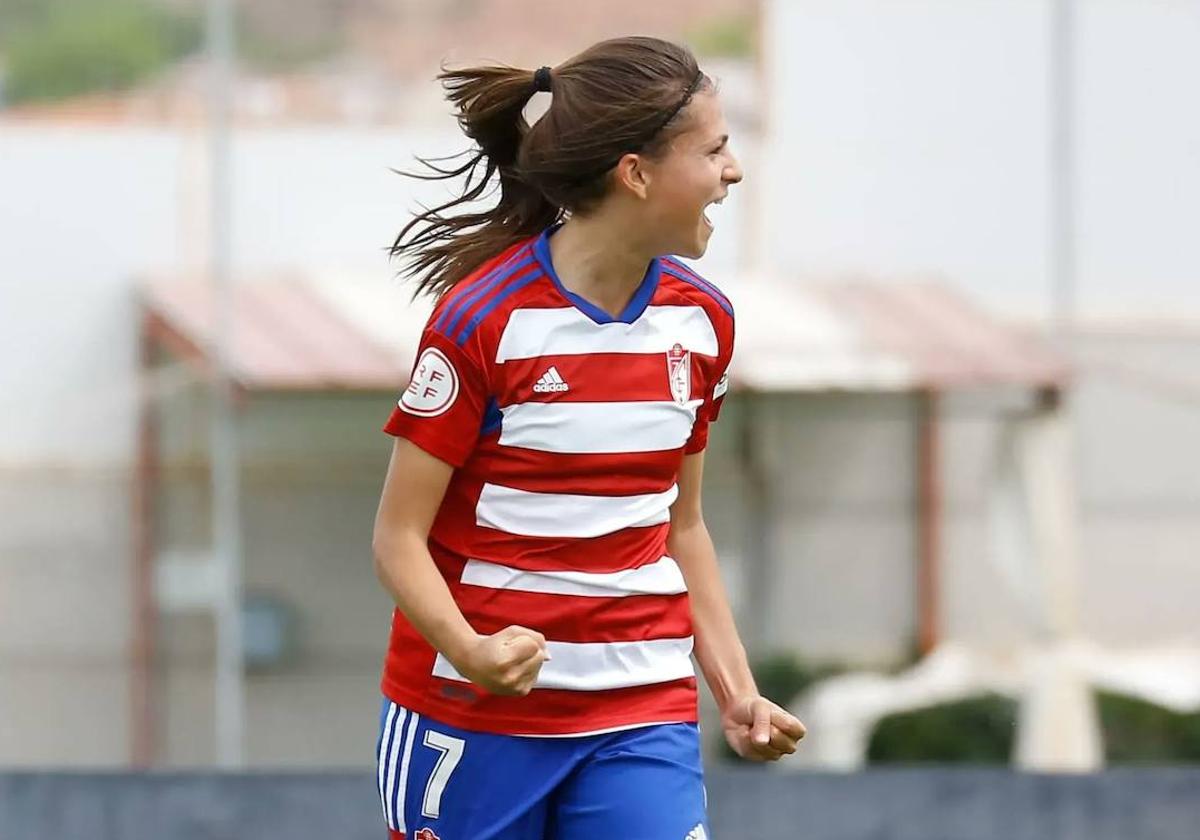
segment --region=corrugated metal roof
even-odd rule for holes
[[[731,291],[738,318],[737,348],[731,373],[735,386],[768,391],[902,391],[920,388],[948,389],[1002,385],[1040,387],[1064,384],[1069,375],[1068,362],[1043,339],[993,318],[944,285],[929,283],[878,283],[862,281],[770,283],[745,280]],[[408,291],[385,278],[364,279],[330,274],[320,278],[287,277],[237,286],[232,373],[243,388],[277,390],[396,389],[406,380],[430,305],[426,300],[410,304]],[[160,342],[204,361],[212,323],[209,293],[201,283],[183,281],[148,285],[144,300]]]
[[[1064,384],[1069,376],[1068,361],[1040,336],[999,321],[945,285],[933,283],[886,283],[855,280],[790,283],[748,282],[732,294],[739,319],[733,377],[743,386],[765,390],[801,390],[895,391],[922,388],[945,389],[1001,385],[1037,387]]]
[[[238,284],[235,289],[234,320],[232,331],[231,375],[240,387],[251,390],[387,390],[396,388],[406,379],[411,367],[412,355],[377,339],[351,309],[333,304],[309,282],[295,277]],[[148,284],[142,298],[154,337],[164,346],[199,363],[207,365],[214,321],[211,291],[204,283],[183,280]],[[390,304],[400,310],[399,302],[389,295],[385,283],[374,297],[382,313]]]

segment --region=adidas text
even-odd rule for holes
[[[536,393],[564,392],[569,391],[569,385],[562,378],[555,366],[551,366],[539,379],[533,386],[532,390]]]

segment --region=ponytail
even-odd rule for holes
[[[534,72],[513,68],[494,66],[450,71],[444,69],[438,76],[446,88],[448,99],[456,106],[458,122],[465,135],[476,143],[474,149],[449,158],[417,159],[433,173],[404,173],[423,180],[446,180],[466,177],[463,194],[434,208],[426,208],[405,225],[388,251],[393,258],[402,257],[416,275],[417,293],[441,296],[479,265],[524,238],[538,233],[561,218],[561,209],[546,198],[540,190],[517,175],[516,164],[522,138],[529,129],[522,112],[535,89]],[[499,179],[500,201],[492,210],[445,215],[445,211],[482,199],[496,175]],[[444,161],[468,155],[467,161],[456,168],[440,168],[433,161]]]
[[[416,294],[443,295],[479,266],[521,240],[537,234],[568,214],[587,212],[607,194],[608,174],[624,154],[635,152],[653,157],[660,155],[685,118],[686,106],[696,91],[713,86],[688,48],[654,38],[637,36],[599,42],[553,70],[544,67],[535,72],[500,65],[446,70],[437,75],[455,108],[459,126],[475,146],[469,151],[447,158],[417,159],[430,173],[404,173],[425,181],[464,179],[461,195],[441,205],[423,209],[398,234],[388,253],[403,260],[416,279]],[[535,91],[552,89],[551,107],[530,127],[522,112]],[[447,213],[489,195],[494,187],[499,181],[500,201],[488,211]],[[437,165],[465,156],[467,160],[458,167]]]

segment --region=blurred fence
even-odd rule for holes
[[[1117,840],[1192,840],[1200,835],[1200,769],[1113,770],[1088,776],[1038,776],[994,768],[874,770],[852,775],[771,773],[755,768],[716,768],[708,773],[712,840]],[[237,775],[206,773],[150,774],[0,773],[0,839],[133,840],[170,837],[176,840],[325,840],[379,840],[384,834],[372,773],[256,773]]]

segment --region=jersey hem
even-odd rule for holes
[[[643,722],[629,724],[588,731],[557,734],[512,733],[510,737],[535,738],[565,738],[598,736],[657,726],[682,725],[695,725],[697,721],[667,720],[652,720]]]
[[[429,702],[427,697],[404,689],[385,676],[381,683],[382,694],[396,704],[443,723],[465,730],[520,737],[581,737],[649,726],[676,723],[698,723],[698,710],[693,692],[690,711],[671,714],[660,709],[634,718],[612,716],[588,718],[588,729],[574,729],[561,720],[507,715],[501,718],[486,712],[475,714]]]

